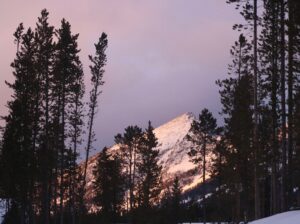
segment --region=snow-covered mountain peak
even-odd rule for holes
[[[173,179],[175,175],[181,175],[188,171],[195,169],[195,166],[190,160],[188,153],[192,146],[192,143],[188,141],[186,137],[190,131],[192,122],[195,120],[195,116],[191,113],[185,113],[181,115],[162,125],[155,129],[154,132],[158,140],[158,144],[157,148],[160,152],[160,156],[159,163],[163,166],[164,179]]]
[[[157,133],[158,135],[160,131],[170,130],[176,128],[184,128],[188,127],[195,118],[194,114],[190,112],[188,112],[179,116],[160,126],[156,128],[155,127],[155,132],[159,132]]]
[[[185,113],[181,115],[162,125],[158,127],[154,130],[154,132],[159,142],[159,146],[161,149],[165,149],[173,145],[177,142],[182,140],[186,136],[190,129],[192,123],[195,118],[193,114],[191,113]]]
[[[162,165],[163,171],[163,177],[164,187],[169,186],[172,182],[175,176],[180,177],[181,184],[184,192],[192,188],[201,183],[201,176],[199,170],[196,169],[196,165],[191,162],[188,153],[193,146],[191,142],[187,140],[187,136],[190,131],[192,122],[197,118],[191,113],[185,113],[154,129],[154,132],[158,140],[158,144],[157,148],[159,151],[159,164]],[[97,154],[90,158],[88,164],[87,179],[87,198],[91,198],[92,192],[93,170],[96,164],[97,159],[99,154]],[[118,151],[120,146],[114,145],[108,150],[114,151]]]

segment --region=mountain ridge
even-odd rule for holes
[[[165,189],[171,185],[176,175],[180,178],[180,182],[183,192],[187,191],[195,187],[200,184],[202,180],[200,172],[196,165],[191,162],[187,152],[193,147],[193,143],[187,140],[187,136],[190,132],[192,122],[196,119],[193,113],[188,112],[178,116],[154,129],[154,132],[158,140],[158,146],[156,147],[159,151],[159,159],[158,163],[162,166],[163,188]],[[92,191],[92,186],[94,177],[93,174],[93,170],[96,165],[99,153],[89,158],[87,172],[87,193],[86,198],[91,198],[93,194]],[[109,150],[118,150],[118,145],[114,145],[109,148]]]

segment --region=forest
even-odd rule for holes
[[[100,150],[95,146],[95,118],[101,111],[101,97],[109,44],[109,37],[104,31],[94,45],[94,54],[89,56],[89,71],[85,72],[79,55],[78,34],[71,31],[71,24],[63,18],[58,29],[49,23],[49,12],[43,8],[34,27],[26,28],[21,22],[17,27],[12,39],[16,46],[15,57],[11,64],[14,82],[5,82],[13,94],[7,101],[8,114],[1,117],[6,122],[1,128],[0,151],[0,196],[5,212],[2,223],[12,224],[89,223],[153,223],[212,222],[245,223],[275,214],[300,208],[300,2],[296,0],[227,0],[243,17],[243,24],[231,24],[238,37],[229,51],[232,60],[228,65],[226,78],[216,81],[222,106],[220,115],[223,120],[222,127],[208,109],[204,108],[193,122],[187,139],[194,146],[189,149],[188,155],[201,174],[200,192],[188,200],[179,177],[175,177],[167,187],[163,180],[163,168],[159,161],[158,141],[150,120],[146,129],[131,124],[121,133],[116,133],[114,140],[119,149],[106,147]],[[87,184],[89,160],[95,148],[100,151],[93,171],[94,179],[92,185]],[[87,202],[87,191],[91,188],[93,193]],[[87,77],[90,81],[89,89],[84,84]]]

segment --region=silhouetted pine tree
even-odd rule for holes
[[[221,88],[220,93],[222,106],[222,113],[224,116],[225,125],[224,130],[224,137],[222,146],[218,152],[221,160],[215,164],[215,166],[219,163],[220,167],[215,167],[220,176],[220,180],[229,188],[235,198],[235,202],[233,218],[236,221],[242,221],[242,212],[250,216],[252,198],[253,194],[252,192],[254,188],[251,181],[254,175],[253,171],[254,167],[253,140],[253,96],[253,81],[250,73],[251,69],[251,46],[243,35],[240,35],[239,39],[232,48],[231,53],[233,57],[233,61],[229,68],[229,74],[233,77],[220,81],[216,82]]]
[[[58,40],[56,46],[54,65],[54,75],[53,92],[55,92],[55,96],[56,104],[60,108],[57,108],[56,120],[58,123],[58,147],[59,151],[57,155],[59,162],[59,174],[60,178],[59,182],[60,214],[60,223],[64,223],[64,207],[65,193],[67,181],[64,177],[70,160],[75,160],[67,156],[68,154],[66,148],[66,141],[69,136],[70,125],[70,118],[69,113],[76,97],[76,90],[75,86],[79,84],[78,82],[82,82],[82,66],[78,55],[79,51],[77,42],[78,34],[72,35],[71,32],[71,26],[64,18],[61,22],[61,28],[56,31],[56,33]]]
[[[181,189],[178,176],[176,176],[173,183],[171,190],[171,206],[171,211],[170,215],[171,223],[179,223],[181,218],[181,203],[182,189]]]
[[[292,185],[295,189],[297,189],[295,196],[291,202],[291,206],[293,206],[300,207],[300,177],[299,179],[300,173],[300,87],[298,87],[297,92],[295,96],[295,117],[294,130],[295,134],[294,137],[295,147],[293,159],[293,171],[290,175],[293,180]]]
[[[287,160],[287,120],[286,97],[286,35],[285,37],[286,31],[286,25],[285,27],[286,21],[286,0],[279,0],[279,7],[280,39],[280,81],[281,111],[281,130],[282,134],[281,143],[281,177],[280,200],[280,211],[286,211],[287,205],[286,206],[287,193],[286,189],[287,189]]]
[[[194,120],[191,126],[191,134],[187,136],[189,141],[194,142],[194,146],[188,153],[191,158],[191,161],[199,166],[202,171],[202,182],[204,189],[202,197],[203,211],[203,219],[206,223],[205,204],[205,198],[206,192],[205,188],[207,171],[208,167],[207,161],[207,157],[211,152],[211,148],[215,142],[217,137],[218,131],[216,120],[213,116],[211,112],[208,111],[208,109],[203,109],[199,115],[199,120]]]
[[[227,130],[226,135],[232,145],[236,149],[232,153],[232,159],[236,160],[234,170],[236,170],[235,175],[236,179],[234,189],[236,196],[236,212],[237,210],[236,217],[237,220],[242,220],[242,214],[249,214],[251,209],[249,206],[252,200],[252,192],[251,191],[253,173],[253,150],[252,145],[254,140],[250,137],[253,129],[252,114],[251,105],[252,107],[251,92],[252,81],[249,75],[244,75],[246,76],[242,76],[236,87],[234,95],[234,106],[228,126]]]
[[[107,223],[115,223],[120,215],[121,207],[123,205],[124,195],[124,189],[123,184],[124,182],[122,174],[122,170],[121,161],[118,154],[111,155],[107,148],[104,148],[98,157],[97,164],[94,170],[95,180],[93,183],[95,195],[94,199],[95,205],[99,206],[100,211],[101,221]]]
[[[157,139],[153,131],[153,128],[149,120],[148,126],[143,135],[142,141],[140,146],[137,151],[139,159],[137,162],[137,178],[136,182],[137,188],[137,193],[136,197],[138,210],[137,211],[138,218],[138,222],[145,223],[152,223],[154,218],[152,214],[154,210],[154,207],[158,205],[159,201],[159,197],[162,189],[162,179],[161,173],[162,167],[158,163],[159,155],[159,151],[155,148],[158,144]]]
[[[159,151],[155,148],[158,144],[157,139],[153,131],[154,130],[149,120],[148,127],[145,131],[142,141],[142,146],[138,149],[139,159],[137,163],[138,181],[138,204],[143,208],[147,209],[154,205],[158,202],[159,198],[158,199],[161,189],[161,173],[162,167],[158,163],[159,155]]]
[[[138,153],[139,149],[142,147],[143,135],[142,129],[137,126],[128,126],[125,130],[124,134],[117,134],[115,137],[115,141],[120,147],[122,161],[125,172],[125,176],[126,198],[126,208],[128,212],[129,212],[136,207],[136,192],[137,164],[140,159]]]
[[[79,209],[78,194],[79,196],[78,186],[82,179],[79,175],[76,162],[83,132],[83,115],[84,107],[83,100],[84,90],[82,65],[78,56],[79,51],[77,42],[78,34],[72,36],[70,24],[63,19],[59,30],[54,31],[54,27],[49,25],[48,20],[49,13],[44,9],[39,17],[34,32],[29,28],[25,33],[22,23],[17,29],[14,35],[17,48],[16,58],[12,64],[15,78],[14,84],[7,83],[13,92],[13,98],[8,103],[9,115],[3,118],[6,122],[1,143],[1,179],[3,178],[0,188],[1,197],[7,199],[9,211],[5,218],[5,223],[48,223],[52,220],[57,223],[60,214],[60,222],[74,223]],[[92,81],[96,86],[102,85],[103,66],[107,60],[104,51],[107,46],[107,38],[104,33],[100,39],[100,43],[96,44],[96,57],[89,56],[94,64],[91,68],[93,75]],[[93,114],[96,107],[96,99],[100,91],[94,88],[91,92],[91,101],[94,105]],[[63,216],[64,212],[68,212],[68,216]],[[56,34],[57,43],[53,42]],[[59,198],[61,203],[56,204]]]
[[[14,84],[6,83],[13,91],[12,100],[8,102],[9,115],[4,118],[6,123],[3,135],[2,158],[4,178],[4,187],[5,195],[10,201],[11,205],[9,209],[17,209],[17,211],[10,211],[10,214],[16,215],[16,217],[5,217],[9,219],[11,218],[18,223],[27,223],[26,220],[33,222],[33,204],[32,202],[34,183],[37,177],[37,171],[35,154],[32,143],[32,134],[34,118],[33,115],[34,106],[33,95],[33,86],[36,80],[35,59],[34,55],[36,50],[34,43],[34,34],[30,28],[23,34],[23,24],[20,24],[14,35],[17,43],[17,51],[16,58],[12,64],[13,72],[15,79]]]
[[[51,134],[50,125],[51,127],[51,87],[53,62],[54,50],[55,50],[53,41],[54,31],[54,27],[49,25],[48,20],[49,12],[45,9],[43,9],[36,25],[35,33],[36,55],[37,60],[36,64],[37,80],[34,87],[35,93],[35,104],[34,117],[35,115],[34,124],[33,143],[34,151],[37,151],[40,181],[42,186],[42,205],[41,212],[43,223],[47,224],[50,220],[50,203],[51,173],[54,161],[53,160],[53,149],[50,148]]]
[[[274,1],[265,1],[265,10],[263,18],[263,28],[261,38],[262,45],[261,46],[260,51],[262,67],[261,73],[263,78],[262,85],[264,97],[270,99],[266,101],[265,109],[265,115],[269,116],[270,128],[269,136],[266,136],[267,140],[265,149],[270,159],[267,166],[271,171],[270,184],[271,204],[270,212],[273,213],[277,212],[279,207],[278,200],[278,178],[277,180],[280,155],[278,134],[279,132],[279,101],[280,73],[279,64],[280,60],[279,35],[279,11],[278,2]]]
[[[87,164],[88,162],[90,151],[92,148],[92,144],[95,139],[93,127],[98,105],[98,97],[102,91],[100,88],[104,83],[103,78],[104,71],[104,67],[106,63],[106,56],[105,52],[108,44],[107,35],[104,32],[99,39],[97,44],[95,44],[96,51],[95,56],[89,55],[89,59],[93,65],[90,65],[90,69],[92,74],[91,81],[92,85],[92,89],[90,92],[90,98],[88,116],[88,136],[86,150],[85,162],[83,174],[82,197],[84,196],[86,181]]]
[[[293,191],[295,188],[294,180],[298,179],[294,173],[295,169],[294,168],[294,163],[298,164],[299,160],[295,155],[296,147],[297,143],[294,142],[299,140],[299,132],[295,133],[297,128],[298,117],[296,108],[299,104],[298,105],[299,93],[299,86],[300,80],[297,76],[299,77],[300,59],[299,61],[300,43],[300,17],[299,15],[300,5],[299,1],[295,0],[288,0],[287,3],[288,10],[287,21],[287,37],[288,45],[287,50],[288,58],[287,63],[288,67],[287,84],[287,93],[288,115],[287,113],[288,121],[288,139],[287,146],[288,150],[287,183],[287,188],[288,196],[287,200],[289,206],[293,206],[296,204],[294,198]],[[299,199],[298,204],[299,206]]]
[[[240,10],[240,14],[245,18],[246,24],[244,25],[240,24],[234,25],[234,29],[242,30],[243,29],[252,31],[251,36],[253,40],[252,44],[253,46],[253,55],[252,53],[253,61],[252,67],[253,69],[253,108],[254,106],[253,113],[254,126],[253,133],[254,155],[255,159],[254,164],[254,184],[255,182],[254,188],[255,204],[254,202],[255,214],[255,218],[257,219],[261,217],[260,187],[259,184],[260,174],[260,170],[259,165],[260,163],[259,159],[261,152],[259,140],[259,132],[258,128],[259,124],[259,109],[260,105],[259,92],[259,80],[258,57],[258,29],[260,18],[258,14],[258,4],[263,1],[255,0],[227,0],[226,3],[232,3],[236,4],[236,9]]]

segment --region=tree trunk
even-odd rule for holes
[[[61,138],[61,155],[60,179],[60,224],[63,224],[64,222],[64,211],[63,207],[64,189],[64,160],[65,146],[64,142],[65,138],[65,103],[66,98],[65,89],[65,78],[63,78],[62,89],[62,105],[61,109],[62,117]]]
[[[203,145],[203,184],[202,182],[203,186],[203,223],[206,224],[206,202],[205,198],[206,194],[206,176],[205,178],[206,172],[206,140],[205,138]]]
[[[294,129],[294,101],[293,97],[294,73],[294,22],[294,6],[292,2],[292,0],[288,0],[288,6],[289,10],[288,15],[289,19],[288,26],[288,77],[288,165],[287,169],[288,177],[288,187],[287,192],[288,190],[288,195],[287,200],[288,198],[288,203],[292,202],[290,197],[292,190],[292,172],[293,174],[292,168],[293,170],[292,157],[294,148],[293,147],[294,141],[293,143]]]
[[[45,93],[44,91],[45,97],[45,144],[45,148],[43,166],[44,166],[43,175],[44,180],[43,181],[43,188],[42,186],[43,194],[43,223],[48,224],[49,224],[49,218],[50,213],[49,209],[50,205],[49,192],[49,169],[50,171],[49,162],[50,155],[49,150],[49,79],[48,74],[45,74]]]
[[[282,112],[281,110],[282,120],[282,159],[281,164],[282,162],[281,175],[281,181],[282,179],[280,196],[281,198],[281,210],[282,212],[286,210],[286,151],[287,153],[286,146],[286,98],[285,89],[286,91],[285,84],[285,13],[284,8],[285,10],[284,4],[285,6],[284,0],[281,0],[280,5],[280,25],[281,29],[280,34],[281,44],[280,42],[281,68],[281,106]]]
[[[89,155],[92,144],[93,132],[93,125],[95,113],[95,111],[97,100],[97,96],[99,83],[98,76],[96,81],[95,81],[92,99],[91,99],[89,123],[88,132],[88,138],[86,152],[83,177],[83,182],[81,196],[80,195],[81,199],[81,210],[85,209],[84,208],[84,204],[83,206],[85,193],[86,180],[87,170]]]
[[[258,71],[257,64],[257,0],[254,0],[254,30],[254,82],[254,137],[254,155],[255,159],[254,164],[254,196],[255,206],[254,204],[255,210],[255,219],[259,219],[261,217],[260,210],[260,195],[259,182],[259,178],[258,163],[259,165],[258,156],[259,151],[258,134],[258,100],[257,95],[258,91],[257,84],[258,79],[257,75]]]

